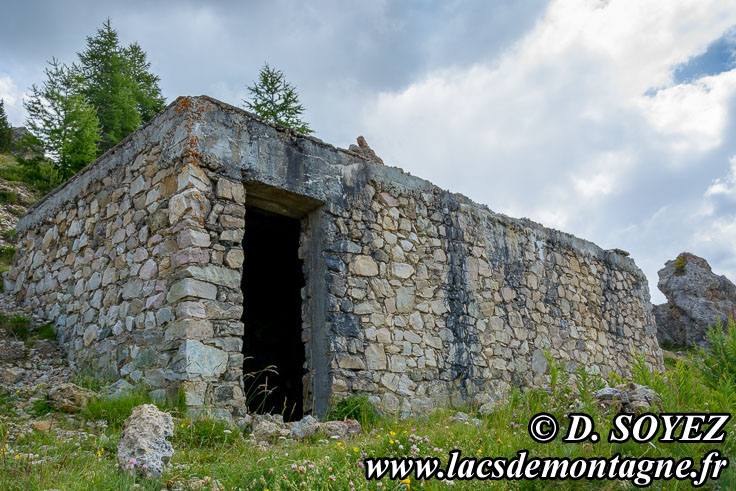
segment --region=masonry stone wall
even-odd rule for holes
[[[335,214],[331,231],[336,242],[329,244],[330,319],[334,336],[333,377],[332,387],[335,394],[366,393],[386,411],[415,412],[430,409],[438,404],[471,402],[482,404],[502,398],[510,388],[540,386],[549,381],[545,351],[562,361],[569,372],[582,365],[606,376],[611,372],[627,375],[632,353],[642,353],[654,367],[660,364],[645,278],[627,257],[598,249],[591,244],[528,222],[508,219],[435,187],[431,192],[396,192],[389,182],[372,182],[366,187],[367,205]]]
[[[205,97],[179,99],[154,120],[31,209],[18,225],[22,248],[5,280],[19,300],[54,323],[72,361],[114,378],[146,383],[158,396],[184,390],[188,406],[226,416],[244,413],[242,337],[245,329],[241,280],[245,260],[242,244],[247,205],[299,218],[303,228],[298,255],[305,261],[301,337],[305,348],[304,409],[321,415],[330,400],[361,392],[387,412],[412,413],[451,403],[484,403],[501,398],[512,387],[540,386],[547,380],[546,351],[572,371],[580,365],[603,373],[627,374],[633,353],[641,353],[652,367],[662,368],[661,352],[657,344],[646,279],[631,259],[615,251],[605,251],[591,243],[528,221],[508,218],[397,169],[367,161],[356,154],[258,121],[247,113]]]

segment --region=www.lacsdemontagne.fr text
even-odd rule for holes
[[[608,458],[579,458],[571,460],[567,458],[549,457],[542,458],[530,457],[528,451],[521,449],[514,458],[484,458],[462,457],[460,450],[451,450],[446,468],[441,466],[440,458],[365,458],[366,479],[379,480],[385,477],[394,480],[403,480],[410,477],[419,480],[437,479],[442,480],[544,480],[573,481],[582,479],[595,480],[617,480],[628,481],[639,487],[648,486],[655,480],[689,480],[693,486],[701,486],[709,479],[717,479],[728,464],[728,460],[715,450],[708,453],[700,460],[700,466],[697,470],[693,459],[621,457],[618,453]]]

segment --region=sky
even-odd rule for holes
[[[716,272],[736,281],[736,5],[732,0],[558,0],[340,1],[187,1],[28,1],[5,4],[0,22],[0,90],[11,124],[20,126],[26,118],[22,103],[30,85],[42,82],[45,62],[54,57],[71,64],[89,36],[109,17],[124,43],[138,41],[147,53],[168,102],[181,95],[207,95],[240,106],[264,61],[281,70],[297,89],[305,109],[304,118],[322,140],[346,148],[361,134],[386,164],[396,166],[513,217],[526,217],[609,248],[626,249],[648,277],[653,303],[666,301],[656,287],[658,270],[684,250],[705,257]]]

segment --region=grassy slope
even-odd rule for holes
[[[569,390],[557,389],[551,395],[539,390],[515,394],[478,424],[452,421],[454,411],[440,410],[427,417],[406,419],[381,418],[361,435],[350,440],[315,439],[305,443],[286,441],[262,450],[242,432],[211,421],[176,419],[176,431],[172,440],[175,453],[161,480],[146,480],[119,473],[116,468],[115,450],[119,426],[130,408],[144,399],[97,402],[83,414],[90,421],[107,419],[107,427],[91,430],[95,435],[85,441],[64,438],[37,430],[14,442],[6,442],[6,451],[0,459],[0,489],[127,489],[136,484],[143,489],[159,490],[168,483],[201,483],[202,478],[215,479],[226,489],[341,489],[349,489],[350,481],[359,489],[377,489],[376,482],[366,482],[360,463],[364,453],[370,456],[412,456],[412,444],[417,446],[416,456],[437,456],[445,466],[449,449],[460,449],[464,456],[487,457],[511,457],[524,448],[536,457],[605,457],[619,453],[623,456],[693,458],[697,461],[712,448],[734,457],[733,425],[729,423],[726,444],[638,444],[634,442],[607,444],[606,439],[614,413],[605,412],[591,401],[574,402]],[[635,371],[635,380],[655,387],[662,396],[659,411],[732,411],[734,398],[709,388],[703,375],[690,359],[676,363],[665,376],[651,373],[640,365]],[[598,443],[567,444],[557,439],[547,444],[537,443],[529,437],[526,426],[532,415],[544,411],[552,413],[564,427],[565,415],[575,408],[594,416],[597,432],[603,437]],[[515,481],[486,483],[489,487],[535,489],[547,488],[606,489],[634,487],[625,483],[589,481],[565,482]],[[436,481],[418,483],[412,480],[411,488],[438,489],[478,489],[479,481],[449,483]],[[731,465],[718,481],[707,484],[715,488],[727,489],[736,485],[736,473]],[[655,489],[688,489],[689,482],[666,481],[652,484]],[[381,489],[407,489],[406,484],[384,480]],[[79,430],[79,423],[72,423],[63,416],[55,419],[63,427]],[[46,461],[42,464],[33,464],[29,454],[37,454]],[[7,424],[0,425],[0,439],[10,431]],[[567,387],[563,374],[555,386]],[[6,398],[28,396],[10,393]]]

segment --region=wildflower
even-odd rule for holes
[[[482,453],[482,449],[478,449],[477,452],[479,454],[481,454]]]
[[[382,482],[378,482],[376,485],[378,486],[376,487],[381,487],[383,486]]]
[[[392,439],[390,439],[390,444],[394,444],[394,440]]]
[[[361,454],[361,458],[366,458],[367,456],[368,455],[364,452]]]
[[[407,478],[403,480],[399,480],[398,482],[405,484],[406,484],[408,490],[409,488],[410,490],[410,478]]]
[[[180,427],[183,428],[185,427],[185,424],[183,423],[181,423]]]
[[[331,475],[330,474],[329,479],[334,482],[336,479],[335,475]]]
[[[424,441],[425,444],[430,442],[429,441],[429,440],[426,436],[423,441]]]
[[[358,467],[363,468],[364,466],[363,462],[361,461],[359,462],[358,463]]]
[[[379,434],[378,433],[377,438],[381,438],[381,435]]]
[[[295,464],[292,464],[291,467],[292,470],[297,470],[298,468],[299,467]]]
[[[314,470],[315,468],[316,467],[312,464],[309,464],[308,467],[309,470]]]
[[[393,436],[397,435],[396,434],[394,431],[390,431],[390,435]]]
[[[19,456],[21,455],[17,454],[15,455],[15,459],[19,459],[21,457]]]
[[[353,447],[353,451],[356,453],[358,452],[358,448],[357,447]]]
[[[272,475],[274,474],[274,470],[273,468],[269,468],[268,472],[271,476]]]
[[[306,472],[306,468],[303,466],[299,466],[298,469],[300,473],[304,473]]]

